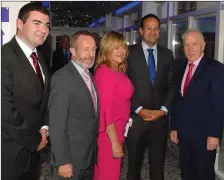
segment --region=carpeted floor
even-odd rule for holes
[[[181,180],[180,175],[179,164],[178,160],[179,161],[178,157],[179,157],[178,147],[169,141],[168,144],[166,159],[165,164],[165,180]],[[46,153],[47,149],[41,153],[41,173],[40,180],[53,180],[52,175],[52,168],[50,164],[46,164],[45,159],[46,161]],[[147,164],[147,152],[146,152],[142,168],[141,174],[142,180],[150,180],[148,170],[149,168]],[[121,180],[126,180],[127,168],[128,161],[126,147],[125,150],[125,154],[123,160],[122,167]]]

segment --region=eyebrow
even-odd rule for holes
[[[42,21],[38,20],[32,20],[32,22],[37,22],[43,24],[44,24]],[[49,21],[47,24],[46,22],[46,25],[50,25]]]

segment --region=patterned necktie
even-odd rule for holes
[[[31,57],[33,60],[34,67],[36,71],[37,76],[41,83],[42,88],[44,88],[43,76],[42,75],[41,70],[39,65],[37,56],[35,52],[32,52]]]
[[[87,70],[83,71],[82,76],[83,74],[83,77],[87,80],[85,82],[88,88],[92,98],[94,106],[95,112],[97,109],[97,103],[96,98],[94,92],[93,86],[92,85],[92,81],[89,73]]]
[[[188,72],[184,83],[183,94],[184,96],[186,92],[189,84],[191,80],[192,76],[193,69],[194,65],[195,64],[191,63],[190,62]]]
[[[147,49],[149,53],[148,60],[148,69],[150,76],[152,84],[154,83],[156,71],[155,68],[155,61],[153,53],[154,49]]]

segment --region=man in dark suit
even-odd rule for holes
[[[2,140],[2,180],[37,180],[39,171],[39,151],[47,145],[47,131],[48,127],[42,127],[48,124],[45,112],[49,93],[49,76],[46,64],[41,53],[35,49],[36,47],[42,44],[46,39],[49,33],[49,11],[43,8],[40,3],[28,3],[20,9],[18,17],[16,21],[17,32],[10,42],[2,46],[2,96],[2,132],[1,136]]]
[[[223,96],[224,88],[224,65],[215,60],[206,58],[204,55],[205,42],[202,33],[196,30],[189,30],[183,35],[184,50],[187,59],[179,60],[175,63],[175,71],[174,75],[176,83],[175,88],[175,96],[172,104],[171,121],[171,131],[170,136],[172,141],[177,144],[179,141],[180,153],[180,161],[181,175],[183,180],[215,180],[215,175],[214,166],[216,155],[216,150],[219,145],[219,139],[222,137],[224,113],[223,109],[224,105],[224,100]]]
[[[88,69],[93,66],[95,59],[96,44],[90,32],[82,31],[75,33],[72,37],[71,49],[72,61],[53,75],[49,100],[50,137],[52,148],[52,159],[51,161],[54,167],[54,180],[61,180],[65,178],[69,178],[72,180],[89,180],[93,178],[94,164],[95,165],[98,128],[98,108],[99,104],[95,86]]]
[[[71,54],[69,49],[70,47],[70,39],[68,35],[63,35],[61,38],[60,42],[61,46],[60,48],[56,49],[53,53],[51,69],[51,72],[52,74],[63,67],[64,66],[71,60]]]
[[[148,155],[149,159],[151,180],[164,180],[164,163],[168,132],[168,113],[173,93],[172,72],[173,55],[172,51],[158,44],[157,43],[159,38],[160,26],[160,21],[158,17],[152,14],[148,14],[142,18],[141,22],[140,33],[142,38],[142,42],[138,44],[130,46],[128,60],[128,75],[134,86],[135,90],[132,100],[131,118],[133,119],[133,123],[128,133],[127,141],[128,145],[128,180],[140,180],[140,176],[141,166],[145,150],[146,148],[148,151]]]

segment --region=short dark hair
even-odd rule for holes
[[[91,35],[93,34],[88,31],[79,31],[75,33],[72,35],[70,46],[71,44],[71,47],[77,48],[77,41],[79,37],[79,36],[83,35],[93,37],[93,39],[94,39],[93,35]]]
[[[41,2],[33,2],[29,3],[23,6],[20,10],[18,16],[18,18],[22,20],[24,24],[29,17],[30,13],[30,12],[35,11],[36,11],[40,12],[49,16],[50,13],[49,10],[43,7]]]
[[[160,20],[156,15],[152,14],[148,14],[146,15],[142,18],[140,23],[140,27],[143,28],[144,24],[144,21],[149,18],[153,18],[157,20],[159,23],[159,27],[160,25]]]

